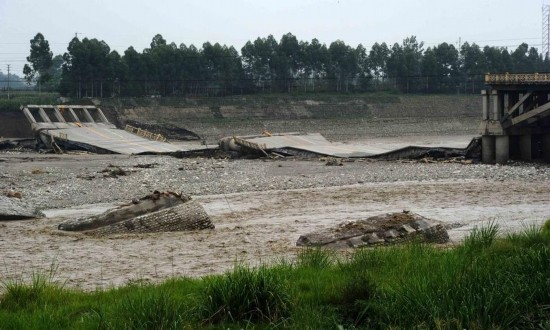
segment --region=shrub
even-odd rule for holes
[[[334,264],[335,256],[333,251],[319,248],[305,248],[300,250],[297,256],[297,267],[322,269],[330,267]]]
[[[463,248],[467,251],[475,253],[480,251],[491,246],[496,239],[500,231],[500,227],[493,221],[488,224],[480,228],[479,227],[475,227],[470,234],[464,239]]]
[[[544,233],[544,227],[539,227],[533,224],[534,225],[527,226],[520,232],[507,235],[507,242],[511,243],[517,247],[532,248],[532,247],[550,245],[550,235]]]
[[[61,303],[63,300],[63,288],[54,282],[54,276],[57,269],[57,265],[52,263],[51,267],[48,273],[33,272],[31,278],[30,283],[27,283],[21,278],[6,281],[1,284],[4,286],[5,292],[0,301],[0,308],[11,310],[25,309],[35,307],[47,302],[54,302]]]
[[[201,308],[201,313],[206,323],[235,322],[261,322],[278,323],[283,322],[290,314],[290,295],[287,289],[285,280],[277,273],[276,269],[269,269],[265,267],[254,269],[243,266],[238,266],[231,272],[227,273],[223,276],[214,276],[205,279],[205,290]]]
[[[546,221],[542,227],[541,232],[545,235],[550,236],[550,219]]]
[[[173,329],[182,327],[184,319],[184,308],[182,304],[172,296],[174,294],[165,288],[146,285],[141,285],[136,287],[134,292],[127,296],[122,300],[117,308],[119,312],[116,318],[119,323],[124,323],[120,327],[131,329]]]

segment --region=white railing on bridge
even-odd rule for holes
[[[546,84],[550,84],[550,74],[546,73],[540,74],[541,73],[518,74],[514,74],[507,73],[503,74],[485,74],[485,83],[488,84]]]
[[[157,141],[163,142],[167,142],[167,140],[164,136],[160,134],[156,134],[147,130],[135,127],[130,125],[125,125],[125,130],[136,135],[152,140]]]

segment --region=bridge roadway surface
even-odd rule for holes
[[[465,149],[475,136],[434,137],[428,138],[413,137],[403,138],[369,140],[355,141],[351,143],[331,142],[325,139],[321,134],[317,133],[299,134],[290,133],[282,135],[275,135],[267,137],[259,137],[245,138],[245,140],[262,146],[267,150],[273,150],[289,148],[315,153],[321,155],[348,158],[353,158],[370,157],[389,153],[410,147],[431,148],[450,148]]]
[[[358,157],[367,157],[384,154],[404,148],[410,147],[413,142],[414,146],[432,148],[466,148],[473,136],[462,136],[433,139],[399,139],[399,142],[389,139],[377,142],[364,140],[351,143],[331,142],[327,140],[319,133],[311,133],[298,135],[292,134],[267,137],[261,137],[246,139],[248,141],[263,145],[269,150],[281,148],[290,148],[302,150],[321,155],[349,158]],[[179,142],[170,143],[151,140],[144,138],[123,130],[99,123],[91,124],[87,123],[80,126],[70,123],[58,125],[58,128],[47,128],[40,130],[41,134],[58,138],[65,135],[70,143],[76,144],[87,145],[121,154],[143,154],[147,153],[162,154],[185,151],[209,149],[217,147],[212,145],[206,146],[197,141]]]
[[[124,154],[160,153],[168,153],[189,150],[189,148],[184,149],[182,145],[177,146],[173,144],[169,143],[151,140],[144,138],[123,130],[110,127],[101,123],[93,124],[82,124],[81,127],[72,123],[67,123],[67,128],[44,129],[40,131],[42,134],[59,138],[64,135],[70,143],[83,144],[92,146],[110,151],[115,153]]]

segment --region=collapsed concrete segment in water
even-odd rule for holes
[[[437,221],[431,220],[417,214],[406,211],[399,213],[392,213],[370,217],[366,219],[353,222],[345,222],[333,227],[300,236],[296,244],[298,246],[307,246],[345,248],[371,246],[399,243],[405,242],[415,238],[431,243],[447,243],[449,240],[449,236],[443,224]]]
[[[139,200],[134,200],[129,204],[105,212],[100,215],[70,220],[60,224],[57,229],[68,231],[79,231],[96,236],[101,236],[113,234],[136,233],[145,233],[210,229],[215,228],[208,215],[199,203],[192,201],[190,197],[185,195],[171,192],[155,192]]]
[[[96,153],[141,154],[157,154],[176,153],[184,151],[181,146],[177,146],[156,137],[159,135],[136,134],[134,130],[130,131],[119,129],[109,121],[100,109],[92,105],[61,105],[57,106],[49,105],[29,105],[20,107],[30,124],[32,129],[40,144],[57,151],[68,150],[84,150]]]

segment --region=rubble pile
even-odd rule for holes
[[[22,200],[22,195],[18,192],[9,191],[4,195],[0,195],[0,220],[18,220],[38,218],[44,217],[44,214],[36,208]]]
[[[107,211],[99,215],[67,221],[59,225],[57,229],[68,231],[82,231],[88,234],[99,236],[115,234],[132,233],[145,233],[210,229],[215,228],[208,215],[199,203],[192,201],[189,196],[171,192],[155,192],[139,200],[134,199],[131,204],[124,205],[116,209]]]
[[[412,239],[419,239],[425,242],[442,244],[449,242],[449,237],[447,231],[442,223],[422,217],[423,216],[407,211],[400,213],[392,213],[370,217],[366,219],[353,222],[345,222],[334,227],[318,231],[300,236],[296,244],[298,246],[309,246],[342,248],[372,246],[387,244],[403,243]]]

